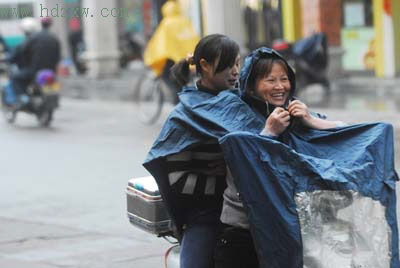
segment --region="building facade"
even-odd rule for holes
[[[370,73],[378,77],[391,77],[400,76],[400,1],[394,0],[281,0],[282,4],[283,24],[283,37],[291,42],[309,35],[313,32],[325,32],[328,38],[334,73],[345,72],[357,72]]]
[[[202,36],[213,33],[223,33],[235,39],[241,47],[244,55],[249,51],[262,45],[270,46],[274,40],[283,39],[292,42],[308,36],[314,32],[325,32],[328,38],[330,57],[330,77],[339,76],[344,73],[358,72],[381,77],[392,77],[400,75],[400,1],[396,0],[217,0],[178,0],[186,16],[190,18],[198,33]],[[68,48],[67,37],[71,30],[70,25],[76,25],[77,19],[83,31],[91,59],[110,64],[105,58],[118,58],[118,47],[122,35],[126,33],[135,34],[144,47],[162,18],[161,9],[166,0],[42,0],[0,0],[0,30],[11,44],[17,43],[22,37],[18,25],[18,18],[11,11],[15,6],[18,10],[28,10],[30,14],[36,17],[43,16],[43,11],[46,7],[54,19],[54,31],[59,35],[64,47]],[[62,7],[70,11],[65,17],[58,16]],[[68,56],[68,49],[66,49],[63,56]],[[82,11],[95,12],[87,15]],[[99,68],[107,72],[110,68]]]
[[[215,1],[203,0],[180,0],[183,6],[190,6],[189,2],[198,6],[200,1],[203,24],[203,34],[218,32],[228,34],[240,43],[243,48],[250,50],[262,45],[270,46],[275,39],[283,39],[292,42],[308,36],[314,32],[324,32],[328,36],[330,60],[330,77],[340,76],[345,73],[362,73],[379,77],[392,77],[400,75],[400,1],[394,0],[228,0]],[[200,19],[192,15],[195,21]]]

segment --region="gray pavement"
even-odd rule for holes
[[[150,268],[163,266],[163,255],[170,244],[163,239],[147,233],[132,226],[126,214],[126,196],[125,191],[129,177],[147,175],[141,164],[159,129],[159,125],[148,127],[143,125],[137,120],[135,107],[127,102],[71,99],[66,97],[61,99],[61,107],[56,111],[53,125],[49,128],[39,128],[35,117],[22,113],[18,115],[14,125],[7,124],[0,118],[0,178],[0,268],[50,267],[95,268]]]
[[[130,118],[135,111],[131,104],[134,89],[139,77],[143,74],[143,66],[137,64],[117,77],[98,80],[76,75],[61,78],[64,105],[55,121],[56,127],[45,133],[29,125],[12,129],[4,127],[2,133],[3,141],[16,135],[25,141],[21,129],[25,127],[30,140],[18,147],[27,152],[41,149],[43,145],[49,144],[54,146],[56,140],[69,155],[76,155],[78,146],[86,143],[88,151],[107,144],[104,155],[88,155],[86,159],[106,160],[110,174],[104,175],[105,168],[99,169],[94,161],[90,171],[85,171],[87,175],[94,178],[103,177],[109,184],[102,184],[93,195],[99,201],[89,206],[76,197],[85,195],[84,191],[69,190],[65,194],[65,200],[69,202],[60,202],[61,198],[55,200],[50,192],[43,197],[31,195],[29,189],[20,184],[15,191],[3,190],[0,219],[0,267],[11,268],[25,268],[82,267],[86,268],[161,267],[164,251],[169,245],[162,240],[148,235],[130,226],[126,217],[122,191],[129,176],[140,169],[140,162],[149,146],[172,107],[167,105],[160,120],[153,127],[139,126],[135,118]],[[399,120],[400,102],[400,78],[392,79],[379,79],[371,77],[349,76],[332,81],[332,93],[330,101],[322,104],[317,101],[310,106],[313,110],[328,115],[331,119],[354,123],[383,121],[393,124],[395,131],[396,165],[398,172],[400,165],[400,124]],[[124,143],[120,139],[132,135],[132,139],[146,141],[139,151],[135,147],[134,159],[115,163],[115,159],[124,159],[129,156],[121,157],[125,147],[134,148],[134,140]],[[72,173],[63,175],[65,180],[56,181],[54,186],[71,188],[74,182],[79,182],[79,178]],[[301,95],[310,103],[320,97],[321,93],[318,88],[310,88]],[[121,120],[127,123],[115,134],[119,141],[111,144],[111,130],[120,125]],[[110,196],[119,195],[119,199],[110,204],[101,193],[106,193]],[[43,183],[38,179],[33,182],[44,191],[50,187],[48,183]],[[60,164],[57,157],[50,162],[57,163],[51,172],[56,172]],[[85,107],[79,100],[87,100],[96,105]],[[102,209],[112,207],[114,212],[103,214]],[[12,172],[0,166],[2,176]],[[71,162],[71,170],[78,167],[79,163]],[[88,180],[86,189],[91,189],[92,181]],[[49,199],[54,200],[54,204],[40,205],[46,203]],[[120,173],[118,180],[114,179],[117,169]],[[122,101],[122,107],[116,108],[117,101]],[[72,112],[81,115],[76,118],[71,116]],[[34,153],[27,153],[25,157],[34,157]],[[6,158],[15,157],[10,151]],[[48,181],[52,179],[48,170]],[[70,207],[75,207],[79,211],[74,211]],[[33,145],[31,149],[22,148]],[[27,167],[35,168],[33,163]],[[47,138],[49,143],[42,141]],[[93,121],[94,114],[97,119]],[[103,128],[97,129],[101,124]],[[35,207],[33,211],[29,206]]]

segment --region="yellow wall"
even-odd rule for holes
[[[301,5],[300,0],[283,0],[282,3],[283,23],[284,35],[284,39],[290,42],[296,41],[302,37],[302,32]]]
[[[400,1],[396,0],[391,0],[392,10],[393,36],[394,47],[393,51],[386,51],[384,45],[384,35],[391,34],[391,32],[385,31],[383,24],[384,8],[384,0],[373,0],[374,16],[374,29],[376,34],[375,43],[375,48],[376,62],[375,73],[377,77],[384,77],[386,73],[385,72],[385,66],[384,53],[391,53],[395,59],[395,72],[398,76],[400,73]]]
[[[399,76],[400,74],[400,1],[396,0],[394,1],[392,0],[392,16],[394,28],[394,37],[395,47],[394,51],[395,55],[395,63],[396,75]]]
[[[375,34],[375,72],[376,76],[381,77],[385,76],[384,75],[384,67],[383,36],[384,32],[383,25],[383,0],[373,0],[374,25]]]

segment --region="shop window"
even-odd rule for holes
[[[283,38],[282,21],[281,0],[242,0],[241,2],[244,18],[244,23],[247,39],[247,47],[251,50],[263,45],[266,46],[270,46],[274,40]]]
[[[373,27],[373,9],[372,0],[343,0],[342,3],[343,16],[342,17],[342,27]]]
[[[341,45],[345,53],[344,54],[342,60],[344,70],[349,71],[369,71],[375,69],[375,34],[373,26],[373,9],[372,0],[343,0],[343,9],[341,37]]]

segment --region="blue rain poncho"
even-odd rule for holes
[[[179,231],[184,223],[184,210],[179,202],[172,193],[168,180],[166,157],[173,154],[182,152],[189,149],[194,146],[208,142],[212,139],[216,141],[228,133],[238,131],[249,131],[253,133],[260,133],[264,126],[264,120],[257,116],[253,111],[240,97],[240,93],[238,89],[226,90],[221,92],[216,96],[199,90],[195,87],[184,87],[179,96],[180,101],[167,119],[158,137],[154,143],[144,163],[145,168],[150,172],[157,182],[162,196],[170,215]]]
[[[216,96],[198,90],[194,87],[185,87],[179,97],[180,102],[171,113],[149,153],[144,165],[156,180],[171,217],[179,229],[182,224],[182,210],[170,191],[165,156],[187,150],[212,138],[217,139],[222,147],[225,159],[232,173],[246,209],[261,267],[281,268],[316,267],[399,267],[395,182],[399,179],[394,168],[393,145],[393,130],[391,125],[383,123],[363,124],[324,130],[313,130],[294,123],[277,139],[259,135],[266,121],[242,100],[237,90],[222,91]],[[249,72],[254,61],[246,58],[244,69]],[[241,73],[241,82],[247,76]],[[270,53],[268,49],[260,52]],[[254,52],[253,57],[260,56]]]

